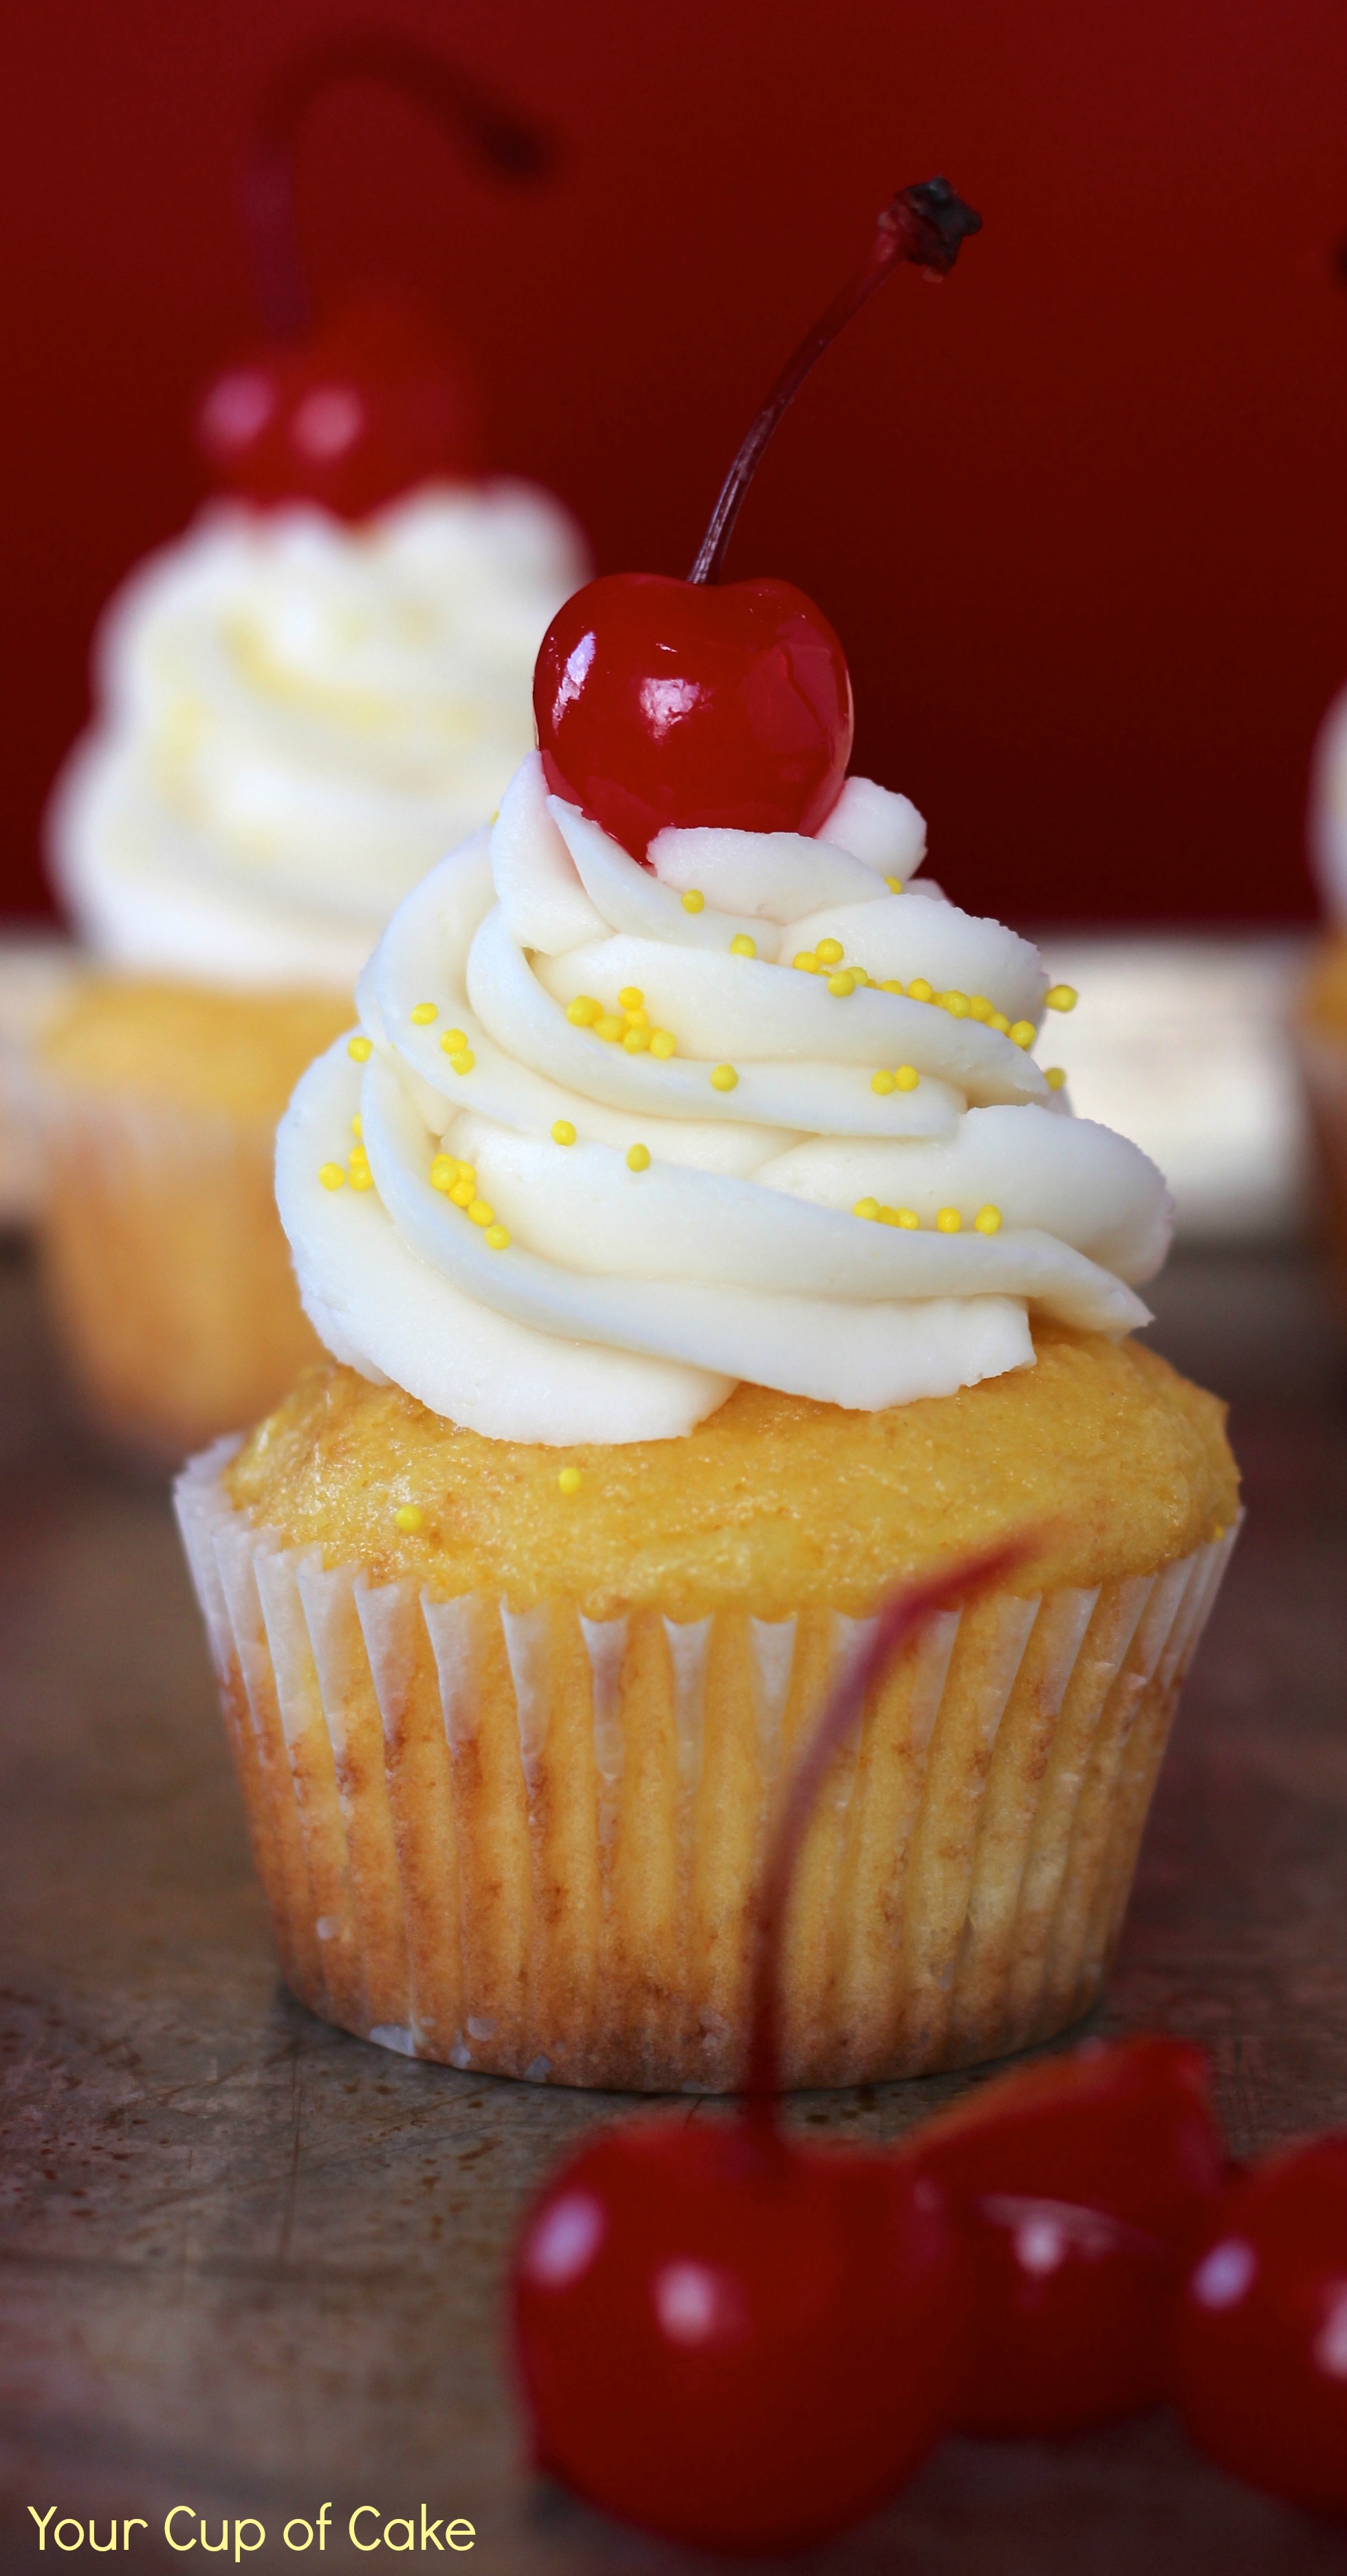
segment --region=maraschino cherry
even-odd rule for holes
[[[1347,2513],[1347,2133],[1337,2133],[1274,2156],[1231,2182],[1212,2213],[1206,2241],[1191,2270],[1178,2310],[1173,2387],[1185,2427],[1193,2440],[1233,2474],[1302,2506]]]
[[[1173,2314],[1188,2251],[1211,2211],[1225,2171],[1224,2147],[1211,2110],[1202,2051],[1174,2037],[1143,2036],[1108,2045],[1092,2041],[1070,2054],[989,2083],[920,2135],[911,2153],[946,2188],[971,2242],[975,2263],[974,2329],[956,2413],[959,2430],[988,2435],[1061,2435],[1161,2402],[1167,2392]]]
[[[769,578],[719,586],[719,571],[750,479],[773,430],[808,372],[839,331],[898,266],[909,261],[936,278],[952,269],[962,241],[981,221],[941,178],[901,190],[881,214],[867,259],[794,354],[750,429],[732,465],[687,582],[652,574],[606,575],[574,594],[548,628],[535,669],[534,708],[544,769],[553,793],[574,802],[642,862],[653,836],[670,824],[811,833],[824,821],[843,784],[853,733],[852,689],[840,640],[822,612],[794,584]]]
[[[940,2184],[911,2159],[798,2144],[778,2127],[778,1959],[795,1860],[826,1768],[887,1660],[945,1607],[971,1599],[1023,1560],[1025,1549],[1004,1547],[900,1595],[883,1615],[870,1652],[832,1702],[792,1783],[761,1894],[747,2108],[734,2118],[648,2120],[602,2131],[553,2178],[525,2219],[511,2271],[513,2341],[540,2466],[615,2516],[695,2545],[745,2552],[797,2548],[841,2530],[892,2494],[949,2424],[970,2290],[965,2256]]]
[[[226,367],[207,388],[197,413],[197,441],[220,485],[259,505],[308,500],[353,520],[428,479],[455,479],[474,472],[479,462],[478,400],[470,366],[453,334],[425,298],[384,289],[351,295],[320,321],[315,314],[300,249],[294,197],[296,148],[302,124],[318,98],[335,85],[370,79],[394,86],[426,106],[484,168],[509,180],[533,180],[551,165],[551,142],[434,53],[400,36],[370,32],[338,38],[303,55],[280,77],[263,106],[244,176],[243,208],[268,340]]]

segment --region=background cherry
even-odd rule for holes
[[[1347,2134],[1339,2133],[1278,2155],[1230,2182],[1212,2214],[1206,2242],[1192,2267],[1177,2314],[1173,2387],[1185,2426],[1193,2440],[1233,2474],[1301,2505],[1347,2513]]]
[[[217,483],[258,504],[308,500],[353,519],[431,478],[455,479],[474,472],[479,462],[479,405],[472,369],[456,339],[428,301],[401,290],[366,290],[319,319],[314,312],[300,247],[295,201],[295,158],[300,131],[314,103],[332,86],[369,78],[394,86],[427,108],[481,167],[510,181],[533,180],[552,166],[550,138],[506,109],[439,56],[403,37],[371,32],[336,39],[300,56],[282,75],[263,104],[244,175],[243,210],[268,337],[228,365],[206,389],[197,411],[197,441]]]
[[[665,825],[728,825],[747,829],[813,831],[830,810],[844,779],[854,729],[850,683],[840,642],[822,612],[792,584],[768,579],[716,587],[724,554],[756,463],[790,400],[824,349],[897,266],[910,261],[934,277],[949,273],[962,241],[981,221],[941,178],[900,191],[881,215],[868,257],[791,359],[750,429],[733,463],[687,583],[652,575],[608,575],[574,595],[548,629],[535,669],[534,708],[544,767],[553,792],[577,803],[639,860]]]
[[[545,2187],[522,2226],[509,2285],[513,2345],[539,2465],[618,2517],[705,2547],[755,2551],[802,2546],[843,2528],[895,2490],[946,2426],[960,2368],[969,2287],[963,2246],[939,2183],[912,2160],[803,2145],[781,2133],[776,2118],[780,1936],[799,1847],[828,1764],[888,1658],[943,1608],[971,1597],[1024,1559],[1024,1548],[1002,1548],[899,1596],[882,1617],[870,1651],[833,1699],[793,1780],[763,1880],[753,2004],[748,2103],[742,2116],[638,2122],[599,2132]]]
[[[1226,2168],[1223,2145],[1210,2107],[1202,2051],[1176,2038],[1144,2036],[1106,2045],[1098,2043],[989,2083],[920,2135],[910,2153],[947,2188],[975,2255],[974,2328],[957,2410],[959,2429],[989,2435],[1061,2435],[1162,2401],[1168,2390],[1173,2315],[1188,2250],[1208,2220]]]

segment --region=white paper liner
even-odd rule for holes
[[[220,1479],[234,1445],[223,1441],[184,1469],[175,1493],[287,1981],[316,2012],[384,2046],[497,2074],[645,2090],[729,2090],[742,2075],[752,1908],[774,1791],[840,1669],[864,1648],[873,1623],[826,1612],[767,1622],[726,1613],[683,1624],[647,1612],[596,1623],[559,1606],[518,1613],[480,1594],[436,1601],[407,1582],[375,1588],[355,1565],[325,1570],[317,1550],[290,1550],[230,1504]],[[966,2064],[1048,2037],[1089,2009],[1111,1960],[1173,1708],[1236,1535],[1236,1529],[1151,1576],[1026,1600],[1005,1594],[940,1618],[872,1693],[858,1744],[836,1762],[804,1855],[785,1954],[787,2079],[797,2086],[854,2083]]]
[[[97,1420],[119,1437],[177,1461],[203,1441],[262,1416],[281,1400],[300,1369],[321,1354],[301,1309],[289,1254],[273,1201],[274,1120],[95,1091],[49,1078],[34,1083],[33,1114],[40,1123],[46,1176],[40,1222],[45,1276],[67,1362]]]

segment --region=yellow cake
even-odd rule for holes
[[[319,1346],[303,1316],[273,1194],[275,1127],[301,1069],[349,1020],[350,1003],[322,993],[234,994],[146,979],[89,974],[41,1041],[38,1058],[46,1178],[42,1203],[42,1247],[55,1314],[71,1367],[99,1423],[145,1448],[175,1458],[271,1404]]]
[[[682,1441],[566,1451],[485,1440],[338,1366],[312,1370],[226,1467],[183,1493],[197,1572],[215,1558],[215,1648],[257,1856],[289,1981],[310,2006],[363,2035],[496,2072],[636,2088],[726,2087],[741,2073],[755,1890],[776,1795],[849,1647],[895,1583],[1015,1532],[1041,1532],[1039,1552],[1014,1585],[943,1625],[872,1690],[858,1747],[838,1763],[806,1855],[785,1964],[786,2072],[793,2083],[838,2083],[964,2063],[1048,2036],[1094,2002],[1116,1940],[1142,1825],[1188,1657],[1237,1515],[1237,1481],[1219,1406],[1143,1349],[1045,1328],[1033,1367],[942,1398],[863,1416],[746,1386]]]

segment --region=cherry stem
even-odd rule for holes
[[[313,326],[314,301],[302,252],[296,208],[296,156],[300,132],[313,105],[330,89],[355,81],[372,81],[394,88],[428,110],[466,152],[492,174],[510,181],[532,181],[551,172],[557,156],[554,136],[517,113],[440,55],[403,36],[370,30],[339,37],[303,52],[280,72],[262,103],[242,174],[241,209],[252,252],[258,298],[266,327],[276,339],[299,339]]]
[[[897,1653],[920,1636],[941,1613],[963,1607],[1027,1562],[1043,1544],[1040,1538],[1016,1537],[963,1559],[926,1580],[903,1588],[884,1607],[870,1645],[836,1687],[795,1769],[780,1814],[760,1887],[746,2091],[746,2112],[760,2139],[776,2138],[776,2102],[780,2090],[781,1958],[786,1915],[801,1850],[829,1764],[860,1720],[870,1692]]]
[[[960,199],[945,178],[937,177],[899,190],[880,215],[867,257],[789,360],[748,431],[723,484],[689,579],[694,583],[716,582],[747,489],[769,440],[802,383],[831,342],[900,264],[913,263],[932,279],[944,277],[954,265],[963,237],[980,230],[982,218]]]

